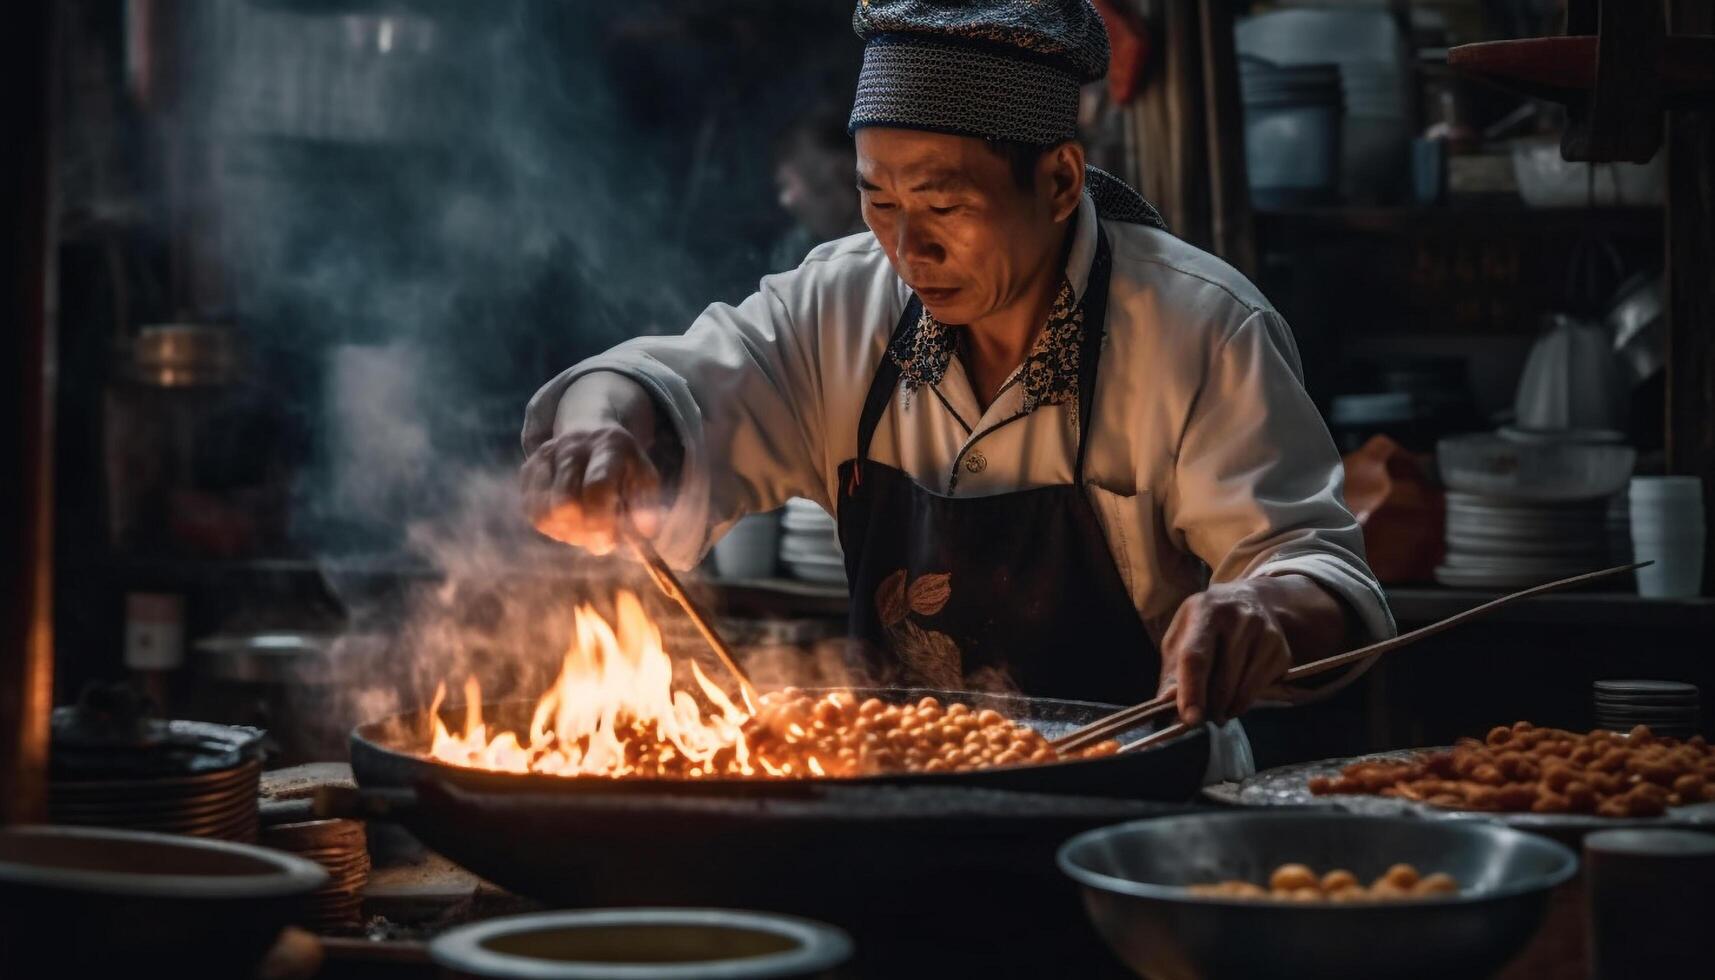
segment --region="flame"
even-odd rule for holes
[[[535,706],[527,733],[502,731],[490,734],[483,717],[481,690],[474,676],[465,681],[463,732],[451,732],[438,713],[447,691],[444,683],[438,687],[430,711],[434,728],[429,754],[435,759],[461,766],[503,771],[618,777],[640,775],[758,775],[744,728],[753,715],[736,704],[693,663],[689,671],[700,695],[674,686],[673,662],[663,647],[659,631],[633,592],[618,593],[616,621],[611,625],[589,605],[575,609],[575,634],[565,653],[557,679]]]
[[[842,777],[897,770],[933,772],[1052,761],[1056,754],[1044,736],[995,712],[925,697],[915,704],[891,705],[844,690],[812,696],[793,687],[764,693],[756,705],[736,703],[693,662],[686,683],[676,683],[673,662],[663,647],[660,633],[632,592],[618,593],[613,624],[587,605],[575,608],[574,632],[553,685],[536,702],[526,731],[493,730],[483,715],[482,693],[475,678],[465,680],[462,730],[455,735],[440,716],[447,684],[438,686],[430,710],[433,731],[427,754],[445,763],[479,769],[569,776],[698,778],[751,776],[775,778]],[[1119,750],[1111,740],[1076,754],[1097,757]]]

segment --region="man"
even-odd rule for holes
[[[970,3],[862,0],[853,21],[867,45],[851,119],[866,232],[823,245],[737,306],[712,305],[682,338],[640,338],[564,372],[531,400],[524,431],[526,508],[542,532],[600,553],[614,547],[616,521],[633,518],[670,561],[688,568],[736,518],[801,494],[836,514],[852,589],[852,628],[895,676],[942,686],[1000,672],[1026,694],[1133,703],[1175,688],[1183,721],[1226,720],[1277,689],[1289,666],[1393,631],[1384,598],[1365,563],[1360,529],[1341,501],[1341,461],[1307,394],[1289,328],[1250,283],[1221,261],[1171,237],[1150,205],[1113,177],[1087,167],[1074,133],[1080,85],[1106,72],[1107,36],[1088,0]]]
[[[828,106],[818,106],[791,122],[776,139],[774,147],[774,175],[778,204],[794,219],[794,226],[773,248],[769,266],[776,271],[796,267],[816,244],[865,231],[858,193],[851,180],[855,161],[851,139],[846,131],[847,115]]]

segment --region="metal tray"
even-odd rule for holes
[[[1575,835],[1595,830],[1625,827],[1715,827],[1715,803],[1709,802],[1671,808],[1663,816],[1648,818],[1613,818],[1582,814],[1548,814],[1455,810],[1398,798],[1351,794],[1314,795],[1307,786],[1310,778],[1335,775],[1352,762],[1377,760],[1404,761],[1426,752],[1445,751],[1451,747],[1434,747],[1294,764],[1264,771],[1241,781],[1224,782],[1205,787],[1202,795],[1213,802],[1236,807],[1311,807],[1378,816],[1417,816],[1432,819],[1485,819],[1529,831]]]

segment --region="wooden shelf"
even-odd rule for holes
[[[1715,598],[1653,599],[1629,593],[1607,592],[1576,592],[1533,597],[1503,608],[1469,626],[1480,630],[1484,624],[1627,627],[1650,631],[1700,631],[1715,633]],[[1437,621],[1497,597],[1500,593],[1428,587],[1389,587],[1385,589],[1393,612],[1402,629]]]
[[[1258,224],[1317,226],[1331,230],[1388,233],[1444,233],[1468,226],[1474,231],[1493,235],[1498,226],[1522,230],[1600,227],[1620,231],[1659,233],[1665,222],[1664,208],[1654,206],[1610,206],[1559,208],[1529,208],[1511,197],[1494,200],[1475,199],[1434,207],[1318,207],[1258,209],[1254,212]]]

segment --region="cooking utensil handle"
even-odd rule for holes
[[[651,543],[633,525],[628,515],[622,515],[619,524],[620,534],[634,550],[657,587],[684,610],[708,645],[739,684],[748,709],[754,711],[758,701],[757,693],[728,646],[715,629],[712,619],[688,593],[675,574],[656,551]]]
[[[1314,676],[1401,648],[1519,600],[1587,583],[1647,566],[1653,562],[1645,561],[1607,568],[1549,582],[1503,596],[1415,630],[1347,652],[1296,666],[1288,670],[1283,679],[1290,681]],[[1172,709],[1175,700],[1171,692],[1147,702],[1122,709],[1078,729],[1051,743],[1057,751],[1072,751],[1117,735]],[[1168,728],[1126,747],[1128,751],[1163,738]],[[1181,730],[1184,726],[1169,726]]]
[[[1505,595],[1421,628],[1341,654],[1299,665],[1287,671],[1285,680],[1294,680],[1317,675],[1406,646],[1523,599],[1591,582],[1614,575],[1648,566],[1653,561],[1644,561],[1594,571],[1553,581]]]

